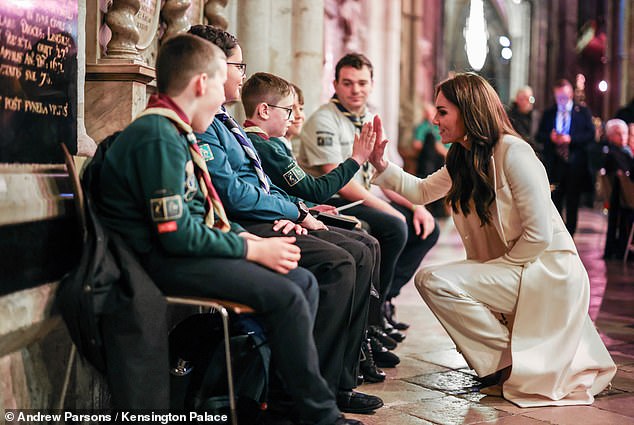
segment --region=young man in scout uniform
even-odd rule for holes
[[[285,192],[273,185],[262,169],[260,159],[241,126],[221,107],[216,113],[212,124],[203,132],[197,134],[200,148],[207,153],[207,167],[230,216],[251,232],[261,236],[279,235],[279,231],[271,225],[279,220],[291,220],[308,230],[309,234],[296,234],[296,244],[300,247],[302,254],[299,264],[313,272],[317,278],[320,290],[320,299],[314,331],[315,340],[319,355],[322,374],[337,397],[337,403],[341,410],[356,413],[369,413],[383,406],[381,398],[353,391],[357,384],[358,366],[361,344],[366,323],[374,254],[369,246],[338,231],[329,231],[326,226],[311,215],[303,202],[292,200]],[[242,60],[242,51],[234,36],[218,28],[197,24],[189,32],[211,41],[223,50],[228,58],[228,76],[225,85],[225,103],[239,101],[245,66]],[[272,113],[285,114],[284,109],[270,108]],[[276,105],[283,108],[290,105]]]
[[[383,190],[388,202],[369,191],[372,172],[367,162],[350,182],[340,190],[337,196],[327,202],[337,206],[363,199],[363,204],[349,209],[348,213],[368,223],[371,228],[370,233],[378,239],[381,247],[381,278],[379,291],[383,301],[390,300],[399,293],[401,287],[411,279],[425,255],[437,241],[438,231],[433,218],[422,205],[414,205],[395,192]],[[361,131],[364,123],[373,121],[374,115],[367,110],[367,102],[373,86],[373,66],[363,54],[353,53],[343,57],[336,65],[334,85],[335,94],[329,102],[321,106],[305,123],[301,136],[299,163],[306,170],[316,176],[330,172],[351,155],[355,134]],[[399,341],[404,337],[384,324],[391,335]],[[387,303],[387,310],[392,310],[392,303]]]
[[[267,337],[283,378],[302,418],[314,424],[349,424],[337,408],[335,398],[320,374],[317,353],[311,333],[313,324],[308,301],[315,301],[315,285],[311,273],[296,266],[301,254],[292,237],[260,238],[229,222],[200,155],[193,132],[205,130],[224,99],[223,86],[227,70],[224,54],[209,42],[191,35],[178,35],[163,43],[157,58],[157,85],[159,94],[151,97],[147,109],[119,135],[107,152],[102,169],[100,211],[104,224],[111,230],[120,233],[137,254],[151,278],[165,294],[222,298],[253,306],[266,328]],[[236,269],[247,279],[236,279]]]

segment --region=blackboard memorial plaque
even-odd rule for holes
[[[78,5],[77,0],[1,0],[0,5],[0,163],[63,163],[59,142],[66,143],[71,153],[77,153],[77,51]]]

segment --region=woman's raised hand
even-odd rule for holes
[[[388,142],[388,139],[383,140],[382,127],[382,123],[380,118],[377,114],[374,118],[373,127],[376,134],[376,141],[373,148],[372,152],[369,157],[370,162],[376,170],[380,173],[384,171],[387,167],[388,163],[384,158],[385,148]]]

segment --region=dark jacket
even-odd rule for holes
[[[544,163],[551,183],[559,182],[568,165],[571,169],[578,173],[589,174],[588,150],[592,143],[594,143],[595,131],[590,110],[588,108],[575,103],[572,108],[570,119],[570,132],[571,142],[569,146],[569,155],[567,163],[558,156],[554,145],[550,139],[550,134],[556,123],[557,109],[556,105],[544,111],[540,123],[537,135],[538,142],[542,143],[544,147]]]
[[[297,163],[291,153],[281,140],[273,137],[268,139],[260,133],[246,132],[249,138],[260,155],[264,171],[270,178],[273,183],[291,195],[320,205],[329,199],[351,180],[360,167],[355,160],[348,158],[336,168],[328,173],[316,178],[305,172]]]

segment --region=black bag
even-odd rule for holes
[[[170,333],[171,395],[171,411],[192,411],[229,414],[229,403],[224,345],[221,316],[217,314],[195,314],[180,322]],[[251,315],[232,315],[230,333],[234,388],[238,413],[241,423],[255,424],[263,410],[266,410],[269,380],[270,349],[266,341],[261,326]]]
[[[109,247],[109,236],[99,221],[92,198],[92,187],[98,182],[100,167],[107,149],[119,133],[117,132],[104,140],[95,154],[95,166],[89,167],[98,173],[87,173],[81,183],[84,195],[85,226],[82,253],[79,264],[60,280],[56,295],[56,304],[67,326],[70,335],[80,354],[102,373],[106,371],[105,355],[99,321],[106,305],[111,304],[107,301],[112,293],[113,286],[120,278],[120,268]]]
[[[112,397],[112,406],[117,409],[164,409],[169,403],[169,378],[165,371],[168,366],[166,303],[161,293],[139,263],[136,255],[119,235],[102,226],[98,212],[99,177],[106,151],[115,138],[115,133],[100,144],[92,160],[86,168],[81,183],[85,200],[85,237],[80,263],[59,282],[55,301],[79,353],[99,371],[106,374]]]

